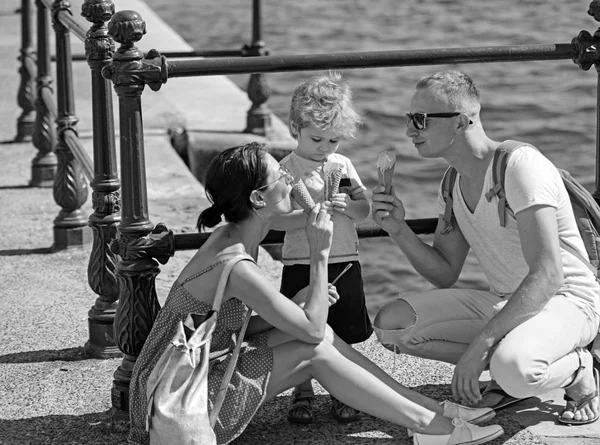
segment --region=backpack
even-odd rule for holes
[[[557,168],[567,191],[571,202],[578,229],[588,254],[589,260],[582,256],[578,250],[567,241],[560,239],[561,247],[573,254],[590,269],[599,282],[600,248],[600,207],[591,194],[565,170]],[[506,227],[506,212],[512,212],[506,198],[504,188],[506,167],[510,153],[520,146],[528,146],[536,149],[532,145],[512,140],[507,140],[498,147],[494,155],[492,168],[493,186],[485,195],[488,202],[495,196],[499,197],[498,212],[501,227]],[[457,170],[450,166],[446,171],[442,180],[442,193],[445,203],[445,207],[443,219],[444,223],[442,234],[450,233],[453,229],[452,222],[453,214],[452,207],[453,203],[452,194],[457,175]],[[594,367],[600,370],[600,332],[594,341],[587,346],[594,358]]]

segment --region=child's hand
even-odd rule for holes
[[[348,194],[344,193],[337,193],[332,196],[331,202],[331,206],[334,211],[341,213],[346,213],[349,206],[350,201],[353,201]]]
[[[328,284],[329,302],[329,306],[331,306],[334,304],[338,301],[340,297],[337,291],[337,290],[336,286],[330,283]]]
[[[304,308],[308,294],[308,286],[299,291],[292,299],[293,302],[297,304],[300,308]],[[328,303],[330,307],[337,302],[340,297],[337,291],[336,286],[329,283],[328,286],[328,290],[329,298]]]

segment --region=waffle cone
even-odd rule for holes
[[[391,190],[392,184],[396,161],[396,157],[394,153],[390,151],[383,151],[379,156],[377,162],[378,175],[379,185],[384,186],[386,194],[390,194]]]
[[[314,201],[311,196],[302,180],[298,180],[293,184],[291,194],[292,197],[308,215],[315,205]]]
[[[339,186],[342,176],[342,168],[337,168],[337,169],[330,171],[327,179],[327,183],[326,192],[327,190],[326,199],[331,200],[334,194],[339,193]]]
[[[379,185],[381,185],[385,187],[385,193],[390,195],[391,191],[391,190],[394,172],[394,167],[393,167],[383,170],[383,171],[378,169],[378,173]]]

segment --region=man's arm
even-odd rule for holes
[[[563,283],[563,273],[556,218],[556,209],[550,206],[538,205],[519,212],[516,216],[523,255],[530,270],[503,308],[491,319],[481,332],[473,341],[456,366],[453,379],[453,390],[456,396],[475,403],[481,398],[477,381],[480,374],[488,363],[493,347],[513,329],[539,313],[554,295]]]
[[[422,241],[410,228],[405,220],[405,210],[401,201],[397,198],[393,186],[391,196],[383,193],[384,187],[378,186],[373,191],[373,218],[375,222],[388,232],[393,241],[398,245],[416,271],[438,288],[446,288],[452,286],[458,279],[470,247],[459,228],[455,226],[453,231],[447,234],[441,234],[444,224],[441,215],[438,219],[438,223],[435,231],[433,245],[431,246]]]

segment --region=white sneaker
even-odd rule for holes
[[[444,409],[443,416],[451,419],[458,418],[463,420],[472,424],[478,424],[486,422],[494,417],[496,413],[492,408],[470,408],[446,400],[440,403]],[[407,433],[409,437],[412,437],[414,433],[411,429],[407,428]]]
[[[431,435],[419,433],[414,433],[413,440],[413,445],[457,445],[461,444],[476,445],[482,444],[492,440],[502,435],[504,431],[502,427],[498,425],[493,425],[482,427],[476,426],[457,418],[452,420],[454,427],[453,433],[446,435]]]
[[[486,422],[494,417],[496,413],[492,408],[474,408],[466,407],[449,401],[445,401],[440,404],[444,409],[443,416],[449,418],[459,418],[472,424],[478,424]]]

